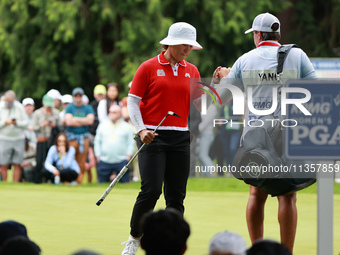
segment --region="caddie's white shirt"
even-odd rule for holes
[[[261,110],[271,109],[273,100],[273,87],[277,88],[281,87],[281,83],[277,83],[276,72],[278,62],[277,55],[278,48],[280,44],[274,41],[264,41],[259,44],[257,48],[250,51],[241,56],[234,64],[228,76],[228,83],[234,84],[239,86],[243,86],[246,93],[246,99],[248,103],[250,95],[247,95],[248,86],[252,88],[252,104],[254,109]],[[283,72],[281,79],[283,84],[289,79],[305,78],[310,79],[315,79],[316,75],[313,67],[307,55],[300,48],[292,48],[285,60],[283,68]],[[246,106],[245,119],[246,126],[244,128],[241,141],[250,128],[247,124],[249,120],[251,122],[261,116],[256,115],[249,111],[248,106]],[[278,96],[278,104],[273,115],[281,119],[280,99]]]

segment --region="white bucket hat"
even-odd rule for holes
[[[172,25],[171,25],[168,31],[168,36],[162,40],[161,39],[160,44],[165,45],[176,45],[185,44],[192,45],[194,49],[198,50],[202,49],[202,47],[196,40],[196,28],[191,25],[187,23],[183,22],[179,22]]]
[[[280,32],[280,22],[277,17],[267,12],[268,13],[263,13],[256,16],[252,24],[252,28],[251,28],[246,31],[245,30],[245,34],[255,31],[268,32]],[[275,31],[273,31],[271,27],[274,23],[278,23],[279,24],[279,28]]]

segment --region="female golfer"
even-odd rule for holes
[[[177,209],[180,213],[184,213],[183,201],[186,194],[186,186],[189,173],[190,157],[190,137],[187,124],[190,105],[190,101],[199,98],[202,93],[197,82],[201,78],[198,69],[193,65],[184,60],[193,49],[202,49],[201,45],[196,42],[196,29],[188,23],[180,22],[170,26],[167,37],[160,42],[165,51],[141,64],[134,76],[128,99],[128,109],[130,117],[138,132],[137,144],[139,148],[144,142],[146,145],[139,154],[138,159],[141,178],[141,189],[133,209],[130,226],[131,228],[130,235],[122,254],[136,254],[139,244],[139,240],[142,234],[139,230],[139,222],[143,214],[153,209],[162,191],[162,186],[164,181],[164,195],[167,208]],[[154,135],[153,131],[166,114],[171,110],[182,118],[170,116],[166,119]]]

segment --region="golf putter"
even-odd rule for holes
[[[138,150],[133,156],[130,160],[121,170],[114,180],[113,180],[105,191],[96,203],[97,206],[100,206],[101,204],[114,187],[119,181],[121,179],[128,169],[128,168],[131,163],[146,144],[144,142],[141,147]],[[168,111],[167,115],[164,117],[158,125],[153,131],[153,133],[156,133],[157,130],[160,126],[165,120],[168,116],[173,116],[181,118],[181,117],[172,111]]]

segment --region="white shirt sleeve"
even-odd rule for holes
[[[128,97],[127,106],[130,118],[138,133],[142,130],[146,128],[144,124],[139,106],[140,102],[141,99],[134,96],[129,95]]]
[[[108,117],[107,114],[107,108],[106,110],[107,100],[105,99],[103,99],[99,102],[97,110],[98,116],[98,118],[99,122],[103,122]]]

